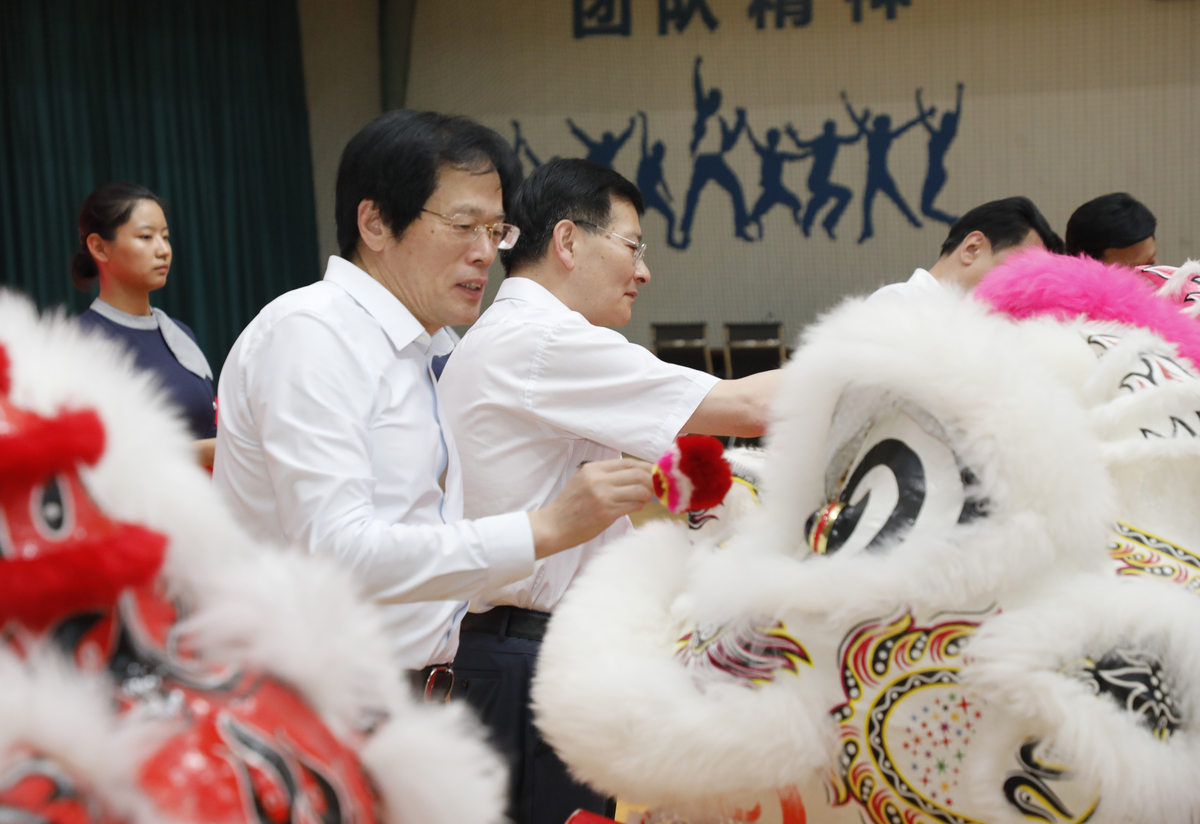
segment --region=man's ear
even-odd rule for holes
[[[90,233],[86,239],[86,244],[89,251],[96,260],[104,262],[108,262],[109,259],[106,250],[106,246],[105,242],[98,233]]]
[[[580,230],[578,226],[572,221],[565,219],[558,221],[553,230],[551,241],[553,252],[566,270],[572,270],[576,264],[575,257],[576,251],[575,247],[578,243]]]
[[[358,206],[357,215],[357,224],[361,242],[374,252],[380,252],[384,247],[385,241],[392,236],[385,224],[375,202],[371,200],[361,200]]]
[[[963,267],[969,267],[980,255],[991,251],[991,243],[981,231],[973,231],[966,236],[958,248],[959,261]]]

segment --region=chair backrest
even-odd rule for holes
[[[711,356],[707,341],[707,323],[664,323],[652,325],[654,354],[665,362],[682,365],[712,374],[713,370]]]
[[[725,324],[725,378],[735,379],[781,367],[787,355],[782,338],[782,324],[775,322],[759,323],[735,323]]]

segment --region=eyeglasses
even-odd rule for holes
[[[464,240],[473,242],[481,233],[486,232],[489,240],[500,250],[507,250],[513,248],[520,235],[520,229],[514,225],[501,222],[490,224],[479,223],[475,217],[467,214],[447,215],[427,209],[421,211],[437,216],[446,222],[454,234]]]
[[[620,235],[608,229],[588,221],[578,220],[574,220],[576,224],[589,226],[621,241],[631,249],[635,251],[633,262],[634,268],[643,259],[648,245],[644,242],[638,242]]]

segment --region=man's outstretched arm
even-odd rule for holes
[[[757,437],[766,433],[770,419],[770,410],[780,383],[780,370],[774,370],[735,380],[723,380],[712,388],[684,425],[681,431],[692,434],[725,435],[741,437]]]

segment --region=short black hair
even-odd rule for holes
[[[1018,245],[1023,242],[1031,230],[1036,232],[1047,250],[1061,255],[1064,248],[1063,240],[1052,230],[1047,220],[1028,197],[1016,196],[988,202],[970,210],[953,224],[940,252],[942,256],[952,253],[971,232],[980,231],[988,240],[994,253]]]
[[[1156,218],[1147,207],[1128,194],[1123,192],[1105,195],[1089,201],[1076,209],[1068,221],[1066,231],[1066,253],[1073,256],[1082,254],[1103,261],[1105,250],[1126,248],[1154,236],[1156,229]]]
[[[507,274],[542,258],[546,254],[555,226],[564,219],[604,226],[611,219],[611,205],[615,198],[629,202],[641,217],[644,213],[644,201],[637,186],[612,169],[584,159],[564,158],[549,161],[536,169],[517,190],[508,220],[520,228],[521,233],[514,248],[499,253]],[[586,231],[595,232],[594,228],[584,225]]]
[[[362,200],[374,201],[386,226],[397,238],[420,216],[421,210],[436,188],[438,172],[445,166],[474,172],[496,170],[500,178],[505,211],[522,176],[520,162],[506,141],[494,131],[468,118],[414,110],[395,110],[383,114],[366,125],[349,141],[341,157],[336,184],[335,214],[340,255],[348,259],[355,253],[359,239],[357,209]]]
[[[133,210],[141,200],[153,201],[166,211],[164,203],[158,195],[142,185],[128,182],[113,182],[96,189],[85,199],[78,217],[79,246],[72,258],[69,271],[75,288],[89,294],[99,275],[98,267],[87,245],[87,238],[94,233],[108,241],[114,241],[118,228],[129,221]]]

